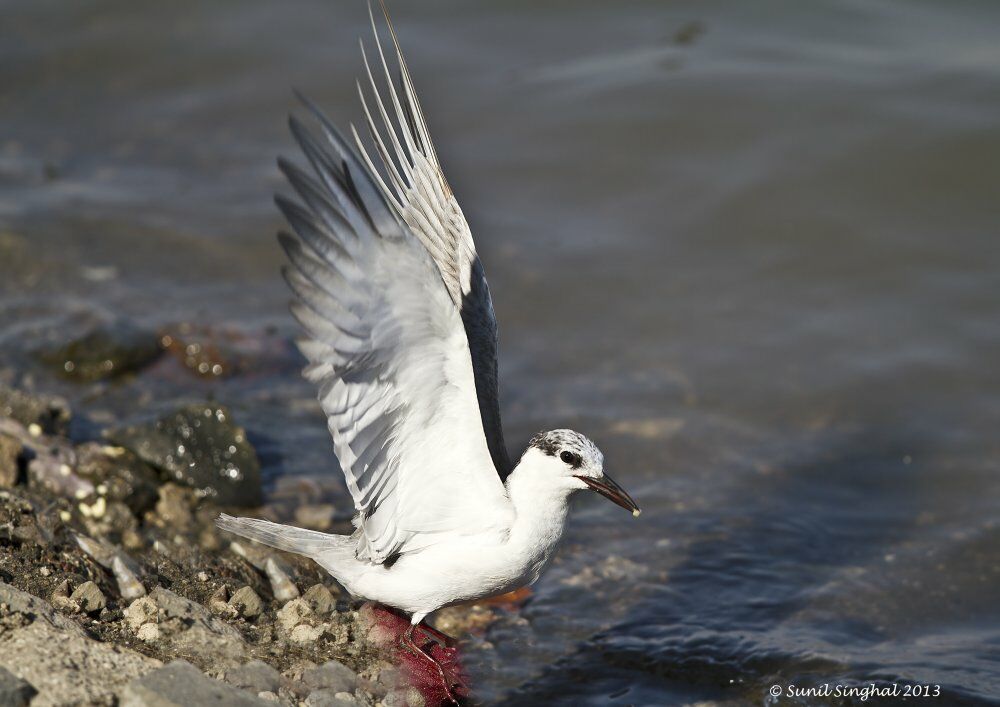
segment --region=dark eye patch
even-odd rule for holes
[[[570,465],[575,468],[578,468],[582,463],[582,459],[580,455],[569,451],[562,451],[559,458],[565,463]]]

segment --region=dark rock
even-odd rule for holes
[[[67,377],[81,381],[93,381],[117,376],[139,370],[156,359],[162,351],[156,334],[123,320],[97,326],[80,337],[52,350],[39,352],[39,357]]]
[[[33,425],[38,425],[39,431],[48,434],[65,434],[68,430],[71,414],[69,404],[61,397],[31,394],[1,385],[0,386],[0,417],[10,418],[29,428]]]
[[[130,451],[121,447],[110,447],[96,443],[87,443],[77,447],[76,474],[92,483],[101,495],[112,501],[118,501],[126,504],[133,513],[138,516],[151,508],[156,502],[160,480],[156,471]]]
[[[276,669],[261,661],[255,660],[227,671],[224,678],[226,682],[255,694],[262,692],[270,692],[277,693],[282,684],[282,676]]]
[[[330,661],[322,665],[307,669],[303,674],[302,678],[304,683],[315,690],[330,690],[334,692],[353,692],[356,688],[358,679],[355,672],[338,661]]]
[[[17,438],[0,432],[0,488],[11,488],[19,483],[22,479],[26,464],[23,445]]]
[[[29,683],[0,666],[0,705],[7,707],[27,707],[33,697],[37,694],[37,690]]]
[[[104,435],[116,443],[131,450],[143,460],[165,473],[170,478],[213,498],[219,505],[256,506],[262,501],[259,461],[243,429],[232,424],[229,411],[223,406],[200,404],[185,407],[153,423],[109,431]]]
[[[269,703],[249,693],[204,675],[191,664],[182,660],[178,660],[133,680],[125,687],[120,696],[120,707],[187,707],[193,705],[225,705],[229,707],[246,707],[265,706]]]

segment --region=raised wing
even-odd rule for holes
[[[446,212],[426,201],[427,213],[410,205],[416,198],[428,199],[436,192],[408,190],[405,204],[400,193],[390,191],[369,160],[360,158],[328,120],[307,102],[322,127],[323,140],[316,139],[294,116],[289,125],[312,168],[314,177],[283,159],[278,163],[301,199],[301,204],[279,196],[276,201],[297,235],[278,235],[291,263],[283,271],[297,298],[291,309],[308,334],[299,345],[309,362],[304,375],[320,386],[319,398],[358,513],[358,556],[376,563],[434,544],[440,533],[506,532],[513,512],[484,435],[470,343],[463,320],[466,298],[461,284],[458,302],[441,261],[432,256],[429,231],[419,231],[409,221]],[[434,151],[424,138],[424,152],[413,151],[407,180],[438,178],[440,170],[419,177],[412,165]],[[439,242],[457,245],[459,236],[446,235]],[[472,273],[478,266],[472,251],[473,263],[458,267]],[[446,262],[461,263],[468,253]]]
[[[432,256],[451,299],[460,312],[470,347],[479,409],[492,460],[503,480],[513,469],[504,441],[499,410],[497,360],[497,326],[489,290],[468,223],[443,173],[404,58],[384,5],[379,0],[392,41],[399,79],[399,91],[395,88],[373,15],[369,7],[378,65],[384,77],[388,106],[384,100],[363,43],[361,47],[368,81],[373,100],[371,105],[359,81],[358,89],[370,134],[385,181],[356,131],[352,131],[360,152],[386,198]]]

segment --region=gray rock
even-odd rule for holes
[[[305,702],[306,707],[355,707],[359,704],[352,694],[346,692],[329,689],[322,689],[313,692],[309,695]]]
[[[277,693],[282,683],[282,676],[275,668],[261,661],[255,660],[227,671],[224,678],[226,682],[255,694],[265,692]]]
[[[47,602],[30,594],[23,592],[8,584],[0,582],[0,605],[6,605],[6,613],[23,615],[30,618],[32,622],[41,621],[63,632],[83,636],[83,632],[75,622],[59,613]]]
[[[77,545],[89,556],[103,567],[111,572],[115,578],[122,598],[129,601],[145,595],[146,591],[138,576],[141,570],[137,562],[126,553],[115,546],[80,534],[74,534]]]
[[[356,689],[358,678],[354,671],[337,661],[330,661],[322,665],[307,669],[303,674],[302,679],[305,684],[315,690],[329,690],[333,692],[352,692]]]
[[[85,382],[114,377],[141,369],[156,359],[162,352],[156,333],[139,327],[125,320],[118,320],[96,326],[77,338],[55,348],[39,352],[39,357],[66,377]]]
[[[69,599],[78,606],[80,611],[87,613],[95,613],[106,607],[107,603],[106,598],[97,585],[91,581],[86,581],[74,590]]]
[[[254,544],[236,541],[231,543],[230,548],[267,576],[270,582],[275,599],[280,602],[286,602],[300,596],[299,590],[292,581],[289,575],[291,571],[287,564],[275,557],[270,549]]]
[[[144,461],[160,470],[174,480],[213,497],[219,505],[256,506],[262,502],[262,494],[259,461],[243,430],[232,423],[229,411],[224,407],[208,404],[200,404],[185,407],[153,423],[106,431],[105,436],[116,443],[131,450]]]
[[[229,707],[258,707],[270,703],[237,688],[205,676],[191,664],[179,659],[129,682],[121,692],[119,704],[123,707],[187,707],[195,705],[225,705]]]
[[[207,608],[184,598],[158,585],[147,597],[157,607],[157,622],[159,635],[169,642],[172,649],[181,654],[199,658],[221,668],[233,667],[244,662],[247,656],[247,647],[238,630],[224,621],[212,615]],[[129,622],[133,621],[132,614],[137,614],[136,623],[146,613],[145,604],[138,606],[134,603],[136,611],[129,607]]]
[[[133,678],[159,666],[160,662],[126,648],[95,641],[85,636],[74,621],[61,615],[46,602],[0,582],[0,623],[4,623],[4,630],[0,632],[0,668],[15,671],[35,688],[44,699],[35,699],[36,704],[56,705],[69,704],[111,704],[117,691]]]
[[[235,592],[227,604],[240,616],[247,618],[253,618],[260,615],[263,610],[263,602],[253,589],[248,586],[244,586]]]
[[[33,697],[37,694],[37,690],[29,683],[3,668],[0,668],[0,705],[7,707],[27,707]]]
[[[0,417],[11,418],[27,428],[33,425],[38,425],[40,431],[47,434],[65,434],[68,430],[71,414],[69,405],[64,398],[53,396],[32,394],[0,385]]]

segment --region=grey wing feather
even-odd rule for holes
[[[313,169],[312,176],[283,159],[278,163],[303,203],[279,196],[275,200],[295,234],[278,234],[289,263],[282,271],[296,298],[290,309],[307,334],[299,345],[309,363],[303,374],[319,387],[319,398],[357,513],[358,557],[380,563],[397,554],[416,551],[433,543],[438,532],[459,533],[505,532],[512,510],[490,454],[479,411],[469,343],[463,321],[428,251],[380,188],[376,177],[323,116],[318,116],[326,140],[317,140],[298,120],[291,120],[292,131]]]

